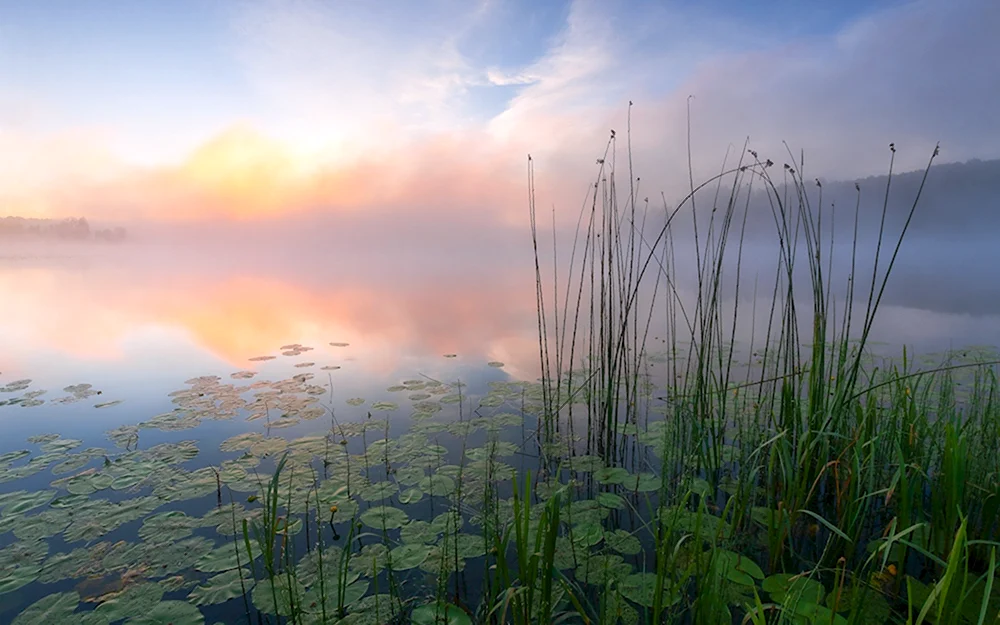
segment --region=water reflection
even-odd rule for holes
[[[534,299],[530,273],[497,265],[489,273],[438,275],[432,272],[416,276],[364,270],[364,260],[358,260],[346,270],[304,261],[296,270],[272,267],[267,271],[237,263],[221,271],[208,255],[200,259],[207,269],[197,271],[198,261],[189,257],[175,268],[123,249],[117,254],[82,256],[78,265],[65,262],[8,263],[0,268],[0,291],[5,293],[1,334],[0,370],[9,375],[35,375],[70,364],[86,368],[117,363],[123,369],[153,358],[164,368],[192,370],[218,360],[234,368],[247,367],[251,357],[277,353],[280,346],[291,343],[323,348],[321,360],[358,359],[367,369],[385,373],[404,362],[453,352],[469,359],[498,360],[530,375],[536,349],[534,334]],[[350,343],[348,351],[332,349],[330,342]]]

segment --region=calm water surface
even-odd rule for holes
[[[516,400],[480,409],[478,402],[501,382],[534,381],[539,373],[533,266],[521,242],[506,254],[488,254],[473,250],[370,251],[365,254],[285,249],[236,254],[220,250],[195,252],[171,247],[25,248],[3,250],[0,261],[0,454],[26,449],[32,456],[0,462],[7,469],[25,466],[55,436],[80,442],[74,451],[95,447],[92,461],[69,470],[50,467],[0,483],[0,494],[49,489],[51,484],[125,451],[108,439],[107,432],[138,434],[125,448],[148,449],[158,444],[197,441],[198,455],[182,464],[191,470],[235,457],[218,449],[221,442],[244,432],[294,439],[374,417],[388,419],[391,438],[406,432],[427,386],[435,400],[462,392],[462,402],[446,401],[435,418],[445,423],[516,408]],[[890,290],[874,336],[891,353],[905,345],[923,354],[972,345],[1000,345],[1000,317],[988,302],[992,294],[975,295],[985,284],[957,267],[936,264],[932,278],[942,285],[940,298],[919,279],[928,266],[913,262],[900,268],[902,289]],[[9,622],[21,609],[49,593],[75,588],[85,600],[115,590],[115,583],[74,579],[46,585],[34,583],[0,595],[0,623]],[[289,388],[299,404],[264,406],[253,398],[277,388]],[[181,509],[199,515],[216,503],[214,490],[201,498],[156,510]],[[141,521],[131,521],[98,538],[104,541],[133,540]],[[180,409],[195,420],[183,428],[148,427],[149,420],[176,423]],[[0,549],[17,544],[10,522],[0,525]],[[231,402],[230,409],[208,408],[197,400],[205,395]],[[49,553],[93,543],[67,543],[56,537]],[[953,310],[962,299],[986,304],[973,311]],[[223,607],[205,607],[210,618],[231,619]],[[442,434],[442,441],[454,456],[459,439]]]

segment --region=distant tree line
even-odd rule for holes
[[[119,227],[92,230],[86,218],[47,219],[27,218],[14,216],[0,217],[0,239],[30,239],[76,241],[95,241],[113,243],[124,241],[127,236],[126,229]]]

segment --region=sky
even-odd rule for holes
[[[1000,75],[986,59],[1000,58],[1000,4],[992,0],[899,0],[816,3],[710,0],[705,2],[433,0],[367,3],[308,0],[177,0],[166,2],[47,0],[0,0],[0,213],[46,217],[80,216],[115,222],[291,219],[294,215],[418,215],[435,221],[473,213],[478,224],[523,226],[526,215],[526,155],[533,155],[540,204],[576,210],[614,128],[622,158],[629,124],[636,172],[648,191],[674,197],[686,186],[688,109],[695,178],[709,177],[744,142],[777,161],[805,149],[812,175],[845,179],[885,173],[888,143],[895,142],[900,169],[921,168],[939,140],[944,161],[1000,157]]]

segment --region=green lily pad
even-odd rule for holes
[[[242,595],[245,589],[248,593],[252,589],[255,583],[254,577],[244,570],[235,569],[223,572],[210,578],[192,590],[188,596],[188,601],[195,605],[210,605],[222,603]]]
[[[619,582],[618,587],[619,592],[626,598],[642,606],[650,608],[654,605],[656,582],[656,575],[652,573],[643,572],[641,573],[635,573],[627,576]]]
[[[421,520],[413,520],[405,525],[401,530],[400,538],[403,543],[414,544],[429,544],[435,542],[439,533],[429,522]]]
[[[629,491],[644,493],[658,491],[662,485],[662,481],[660,477],[651,473],[642,473],[636,476],[630,476],[621,482],[622,486]]]
[[[388,498],[395,494],[399,491],[399,487],[396,483],[388,481],[384,481],[371,484],[362,490],[358,495],[363,501],[370,501],[383,500]]]
[[[802,576],[787,574],[775,574],[764,579],[762,583],[762,589],[769,593],[775,602],[791,607],[800,603],[804,605],[809,604],[821,604],[826,594],[823,584],[816,580]]]
[[[604,484],[621,484],[631,475],[626,469],[619,467],[605,467],[593,472],[593,478],[598,482]]]
[[[202,625],[205,617],[197,607],[185,601],[175,600],[167,600],[157,604],[150,610],[126,621],[126,625]]]
[[[468,614],[458,607],[450,603],[438,602],[429,604],[425,604],[414,609],[411,614],[411,621],[412,625],[472,625],[472,621]]]
[[[377,575],[388,565],[389,549],[385,544],[379,543],[367,544],[360,550],[355,555],[350,561],[349,566],[350,570],[361,575],[372,577]]]
[[[0,595],[17,590],[33,582],[37,579],[42,568],[36,564],[8,565],[0,564]]]
[[[570,468],[579,472],[593,472],[601,470],[605,466],[603,461],[599,456],[589,455],[582,455],[569,458],[568,463]]]
[[[27,607],[14,619],[11,625],[47,625],[65,622],[71,618],[79,603],[80,597],[78,593],[74,591],[57,593],[46,596]]]
[[[398,498],[401,504],[412,504],[420,501],[423,497],[423,492],[418,488],[410,488],[400,493]]]
[[[263,580],[255,586],[251,594],[254,605],[262,612],[267,614],[290,615],[294,596],[294,602],[297,606],[305,593],[304,587],[292,577],[292,583],[290,587],[286,576],[280,575],[273,578]]]
[[[717,549],[714,555],[714,564],[716,572],[730,581],[745,586],[755,586],[755,580],[763,580],[765,576],[760,567],[747,556],[729,550]]]
[[[604,508],[620,510],[626,508],[626,502],[622,497],[616,494],[608,492],[602,492],[595,495],[595,500]]]
[[[578,545],[586,547],[591,547],[601,542],[604,535],[603,527],[597,523],[580,523],[572,528],[571,536],[571,540]]]
[[[415,568],[421,565],[430,553],[431,549],[428,545],[411,543],[401,545],[395,548],[390,551],[390,557],[393,570],[401,571]]]
[[[133,586],[129,586],[116,596],[99,604],[94,611],[105,617],[111,622],[116,622],[137,615],[146,614],[159,603],[164,593],[164,588],[158,584],[149,582],[143,582]]]
[[[409,516],[403,511],[397,508],[385,506],[377,506],[370,509],[361,514],[359,518],[361,522],[370,527],[378,529],[396,529],[401,527],[409,520]]]
[[[195,561],[194,568],[199,571],[206,572],[221,572],[236,569],[241,565],[247,565],[249,559],[245,547],[238,541],[226,543],[212,550]]]
[[[620,579],[632,573],[632,567],[624,561],[621,556],[611,554],[587,555],[577,568],[575,574],[578,579],[588,584],[603,585],[608,581]]]
[[[50,502],[58,492],[54,490],[46,490],[33,492],[21,491],[17,491],[16,495],[7,497],[4,501],[0,502],[0,506],[4,515],[12,515],[21,514],[25,512],[44,505]]]
[[[604,538],[607,546],[619,553],[627,555],[632,555],[640,553],[642,549],[639,539],[626,530],[617,529],[612,532],[605,533]]]
[[[419,482],[418,486],[421,490],[429,495],[436,496],[445,496],[451,493],[455,490],[455,481],[451,478],[445,475],[439,473],[424,478]]]

